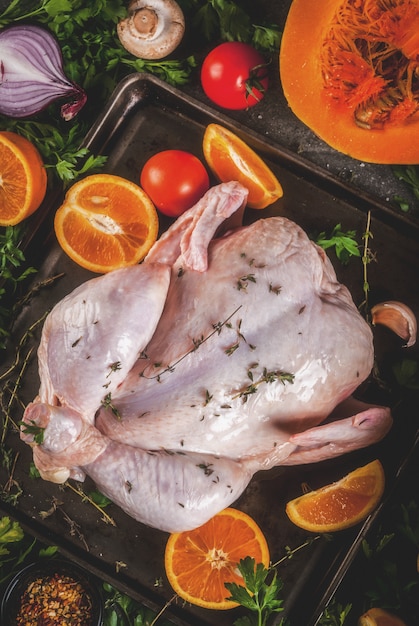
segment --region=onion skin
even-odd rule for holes
[[[84,105],[87,99],[85,91],[79,86],[68,79],[64,73],[61,49],[55,37],[47,30],[41,27],[33,25],[20,25],[10,27],[0,32],[0,113],[10,117],[21,118],[28,117],[44,109],[55,100],[63,98],[72,99],[61,107],[61,116],[67,121],[72,119]]]

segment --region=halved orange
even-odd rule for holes
[[[219,124],[212,123],[208,125],[205,131],[203,141],[203,152],[208,165],[213,173],[221,182],[238,181],[249,190],[247,206],[256,209],[262,209],[273,203],[283,195],[283,189],[275,175],[267,165],[253,149],[235,134]]]
[[[66,194],[63,204],[57,210],[54,222],[55,233],[62,248],[76,263],[89,270],[98,273],[103,273],[140,262],[157,239],[158,231],[158,218],[156,209],[146,193],[136,184],[122,177],[110,174],[93,174],[75,183]]]
[[[379,460],[374,461],[351,472],[336,482],[305,494],[288,502],[286,506],[286,513],[293,523],[311,532],[331,532],[345,529],[354,525],[365,519],[377,506],[383,494],[385,485],[385,477],[383,468]]]
[[[359,618],[358,622],[358,626],[406,626],[405,622],[398,617],[380,608],[371,608]]]
[[[0,131],[0,226],[11,226],[19,223],[36,211],[41,204],[45,196],[47,187],[47,175],[42,158],[37,148],[26,138],[16,133],[8,131]]]
[[[225,586],[226,582],[244,586],[244,582],[237,568],[238,563],[247,556],[254,558],[256,563],[262,563],[268,568],[270,558],[267,542],[262,532],[254,520],[248,515],[234,508],[226,508],[203,525],[193,530],[170,534],[165,551],[165,568],[168,579],[175,592],[183,599],[192,604],[211,609],[224,610],[236,607],[236,603],[227,599],[231,595]]]

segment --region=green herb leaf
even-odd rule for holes
[[[350,230],[346,232],[342,231],[342,225],[337,223],[329,237],[328,238],[325,232],[321,232],[315,240],[318,245],[325,250],[330,248],[334,248],[337,257],[343,264],[347,264],[351,256],[360,257],[361,255],[356,238],[356,231]]]
[[[30,424],[21,420],[18,425],[22,427],[22,432],[27,435],[32,435],[34,443],[41,445],[44,440],[44,434],[45,428],[38,425],[32,420]]]
[[[24,535],[23,531],[18,522],[11,521],[9,517],[2,517],[0,520],[0,544],[6,544],[21,541]]]
[[[190,17],[190,21],[194,31],[200,33],[209,42],[216,40],[229,41],[237,41],[251,44],[262,52],[267,53],[278,52],[281,34],[278,26],[270,23],[262,24],[257,23],[257,9],[249,3],[245,9],[241,3],[230,0],[196,0],[197,7]]]
[[[416,199],[419,200],[419,165],[397,165],[393,167],[393,172],[397,179],[406,183],[407,186],[413,194]],[[404,212],[408,211],[410,207],[408,202],[404,200],[399,196],[394,198]]]
[[[319,622],[319,626],[343,626],[352,608],[351,604],[347,604],[344,608],[341,604],[339,604],[334,597],[328,606],[327,606],[322,615]]]
[[[58,547],[56,546],[48,546],[45,548],[41,548],[39,551],[39,556],[43,558],[49,558],[55,555],[58,551]]]
[[[89,492],[88,496],[96,505],[102,508],[104,508],[109,505],[113,502],[103,494],[97,490],[94,491],[90,492]]]
[[[411,359],[404,359],[393,364],[393,372],[399,385],[408,389],[419,390],[419,364],[417,360]]]
[[[261,563],[255,564],[255,559],[248,557],[244,557],[237,566],[243,578],[244,586],[239,585],[236,583],[224,583],[231,595],[228,599],[233,601],[250,610],[257,613],[258,617],[257,624],[262,626],[266,623],[269,616],[274,613],[283,611],[283,601],[278,597],[283,585],[282,581],[277,576],[276,569],[267,568]],[[252,623],[249,618],[248,622],[240,622],[243,624],[248,623]]]
[[[29,466],[29,477],[33,479],[41,478],[40,477],[40,473],[38,469],[36,467],[33,461],[32,460]]]

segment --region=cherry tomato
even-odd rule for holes
[[[263,56],[249,44],[238,42],[226,42],[213,49],[205,58],[201,70],[201,84],[205,93],[215,104],[226,109],[239,110],[254,106],[263,98],[269,83],[266,68],[266,62]]]
[[[140,185],[149,196],[156,207],[164,214],[171,217],[177,217],[191,207],[203,196],[210,186],[208,173],[201,161],[192,153],[180,150],[167,150],[154,154],[145,164],[140,175]]]

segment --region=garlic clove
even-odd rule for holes
[[[360,616],[358,622],[358,626],[378,626],[382,625],[393,626],[406,626],[405,622],[397,616],[383,609],[374,607],[368,610],[367,612]]]
[[[183,12],[175,0],[133,0],[128,7],[128,17],[118,23],[117,28],[118,37],[125,49],[138,58],[149,59],[159,59],[168,56],[180,43],[183,37],[185,29],[185,22]]]
[[[415,344],[417,331],[417,320],[412,310],[406,305],[397,301],[387,301],[376,305],[371,310],[372,322],[374,325],[379,324],[386,326],[396,333],[400,337],[406,341],[406,348]]]

